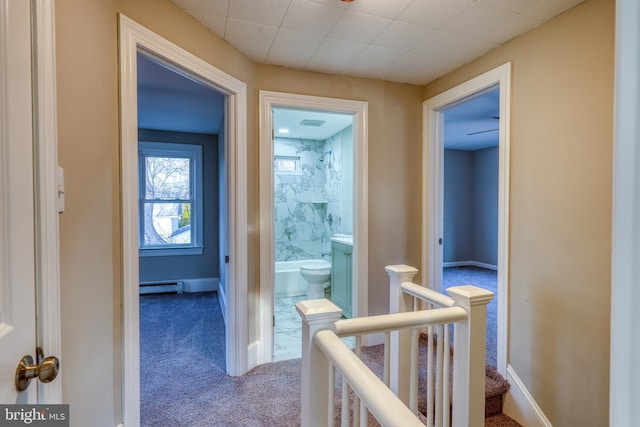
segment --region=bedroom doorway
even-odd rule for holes
[[[423,106],[424,114],[424,133],[423,162],[425,169],[423,180],[423,249],[422,268],[433,288],[440,291],[444,288],[443,277],[443,269],[445,264],[444,239],[455,243],[455,236],[446,236],[445,211],[445,131],[446,111],[461,105],[468,101],[479,100],[496,95],[499,103],[498,114],[492,113],[481,127],[466,133],[482,132],[475,135],[498,133],[498,150],[487,147],[491,151],[497,151],[497,216],[496,245],[497,249],[496,266],[497,295],[496,299],[496,365],[499,372],[505,376],[507,368],[507,337],[508,317],[507,308],[508,294],[509,190],[509,160],[510,86],[511,64],[507,63],[425,101]],[[488,262],[475,262],[482,267],[494,266]]]
[[[225,324],[225,362],[227,374],[234,376],[241,375],[249,369],[247,322],[247,202],[243,198],[246,193],[246,156],[247,100],[246,85],[133,21],[121,14],[119,18],[120,60],[121,185],[122,289],[123,412],[125,425],[139,425],[140,419],[139,255],[138,145],[137,76],[138,54],[142,53],[167,67],[177,70],[183,75],[224,95],[223,135],[220,139],[224,154],[224,170],[222,174],[220,212],[221,249],[220,254],[220,307]]]
[[[444,110],[443,229],[442,290],[463,284],[472,284],[494,292],[495,296],[488,306],[486,359],[488,365],[497,366],[497,318],[498,222],[499,118],[500,88],[495,88]]]

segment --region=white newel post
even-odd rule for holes
[[[411,347],[409,330],[393,331],[390,337],[390,363],[389,370],[390,388],[400,399],[404,403],[408,406],[410,397],[410,362],[410,349]],[[403,292],[400,285],[404,282],[413,282],[414,277],[419,272],[416,268],[406,265],[392,265],[385,268],[389,275],[390,279],[390,297],[389,314],[413,311],[413,297]]]
[[[485,422],[484,415],[485,396],[486,338],[486,332],[487,304],[495,297],[492,292],[470,285],[448,288],[447,293],[455,300],[455,306],[464,308],[468,313],[468,318],[465,322],[456,323],[454,331],[453,403],[454,407],[452,423],[453,427],[483,427]]]
[[[302,319],[301,399],[301,427],[322,426],[327,426],[329,418],[328,410],[329,406],[329,361],[312,339],[317,331],[325,329],[334,329],[334,323],[342,317],[342,310],[325,298],[298,302],[295,307]]]

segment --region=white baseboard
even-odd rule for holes
[[[506,395],[503,410],[504,413],[525,427],[553,427],[544,414],[512,367],[508,364],[506,378],[509,382],[511,386],[509,391]]]
[[[489,269],[498,271],[496,270],[499,268],[495,265],[484,263],[476,261],[459,261],[455,262],[447,262],[443,263],[443,268],[450,267],[473,266],[481,268]]]
[[[225,289],[222,285],[223,284],[219,282],[219,284],[217,288],[218,294],[218,298],[223,318],[225,325],[227,324],[227,300],[226,296]]]
[[[373,333],[375,334],[371,334],[363,336],[363,340],[366,336],[366,344],[364,341],[362,345],[371,346],[377,345],[386,343],[385,342],[385,334],[383,333]]]
[[[259,341],[255,341],[249,344],[247,353],[248,355],[247,361],[249,370],[258,365],[258,357]]]
[[[197,278],[195,279],[183,279],[183,292],[199,292],[216,291],[218,288],[219,278]]]

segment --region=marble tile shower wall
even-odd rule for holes
[[[342,208],[341,181],[342,177],[342,131],[326,140],[317,140],[276,138],[274,142],[274,156],[294,156],[300,158],[300,174],[274,174],[275,220],[275,253],[276,261],[287,261],[322,258],[330,259],[330,237],[341,231]]]

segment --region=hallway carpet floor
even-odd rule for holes
[[[241,377],[231,377],[225,374],[225,340],[224,325],[216,292],[192,294],[153,294],[140,296],[140,329],[141,425],[152,427],[196,427],[200,426],[259,427],[291,427],[300,425],[300,359],[287,360],[258,366]],[[373,369],[378,371],[382,352],[381,346],[363,348],[363,355]],[[338,388],[336,407],[340,405]]]

